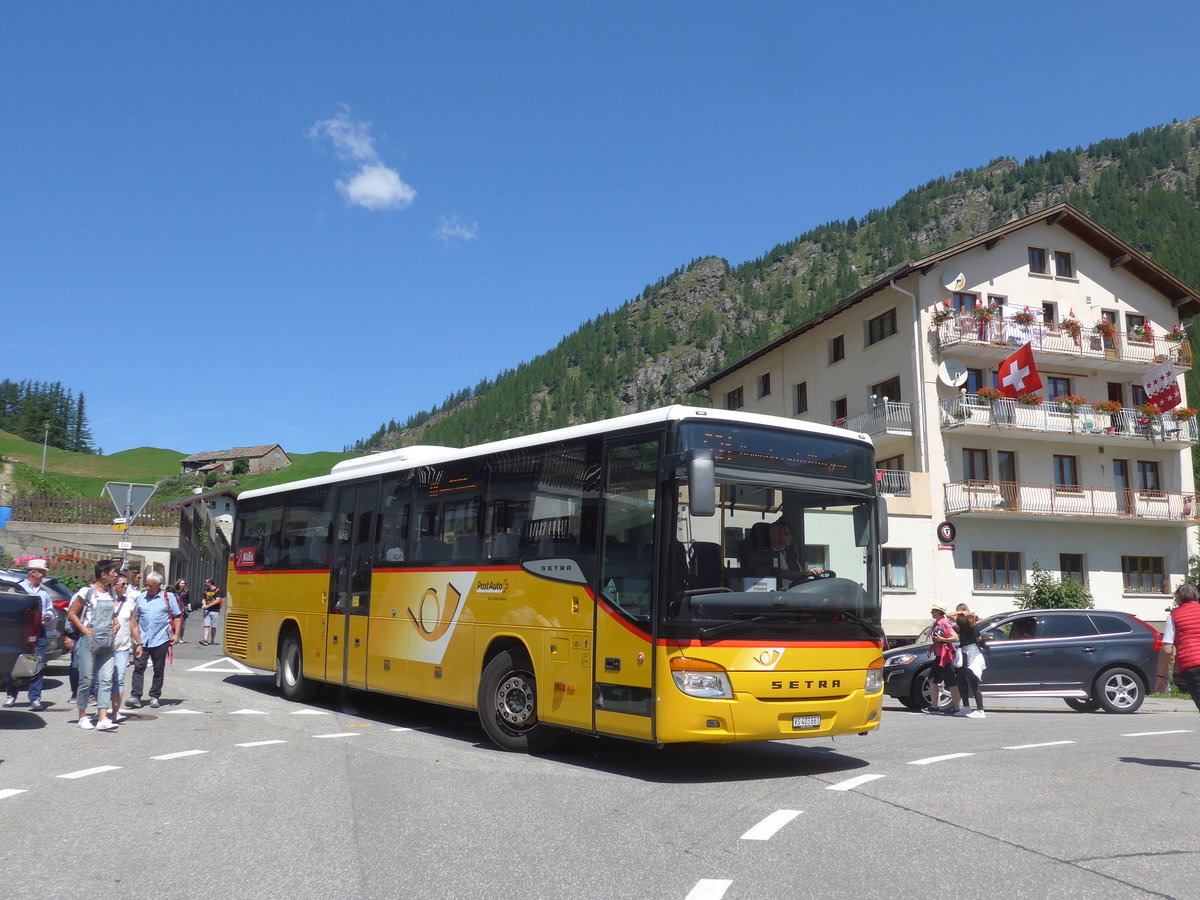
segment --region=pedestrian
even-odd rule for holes
[[[1176,588],[1174,596],[1176,606],[1170,613],[1165,623],[1154,691],[1160,693],[1165,691],[1167,679],[1173,660],[1176,683],[1188,692],[1196,706],[1200,711],[1200,601],[1200,593],[1194,585],[1185,583]]]
[[[114,644],[114,667],[111,703],[112,718],[118,725],[127,718],[120,710],[123,702],[126,673],[133,648],[133,615],[136,608],[137,593],[130,586],[127,575],[118,575],[114,585],[116,604],[115,612],[119,627]]]
[[[172,590],[179,603],[182,613],[182,618],[179,631],[180,643],[186,643],[185,636],[186,625],[191,611],[190,604],[188,600],[188,586],[186,580],[181,578],[174,583]]]
[[[951,707],[946,713],[952,715],[959,709],[960,700],[953,670],[954,646],[958,640],[957,633],[942,607],[935,605],[930,608],[934,623],[931,633],[932,646],[930,653],[935,659],[928,680],[930,703],[923,711],[929,713],[941,713],[939,706],[940,689],[944,685],[951,694]]]
[[[149,707],[159,708],[169,650],[179,641],[178,629],[181,616],[177,600],[163,590],[163,575],[152,571],[145,578],[145,589],[137,599],[135,613],[131,620],[134,642],[134,669],[131,686],[132,697],[126,702],[126,708],[141,709],[145,670],[148,663],[153,662],[154,670],[149,695]]]
[[[955,671],[957,685],[963,706],[954,714],[962,717],[981,718],[985,717],[981,691],[981,678],[986,662],[979,641],[979,633],[977,628],[978,616],[971,612],[967,604],[961,602],[956,608],[954,623],[959,640],[958,652],[955,656]],[[975,704],[974,712],[969,708],[973,697]]]
[[[216,586],[211,578],[206,578],[202,608],[204,615],[203,639],[198,643],[205,645],[210,645],[216,643],[216,634],[219,623],[220,613],[223,603],[223,595],[220,588]]]
[[[109,731],[118,727],[108,716],[114,666],[114,642],[120,626],[116,616],[115,601],[110,587],[118,579],[119,560],[102,560],[95,564],[93,581],[73,595],[67,615],[80,634],[75,649],[79,672],[79,682],[76,694],[79,727],[85,730]],[[96,684],[97,710],[95,725],[86,714],[94,679]]]
[[[41,712],[51,704],[41,700],[43,688],[43,671],[46,660],[47,636],[47,627],[54,620],[55,614],[52,595],[41,583],[48,573],[48,564],[45,559],[36,558],[28,560],[26,577],[17,584],[17,588],[27,593],[38,596],[41,602],[41,613],[35,653],[38,662],[37,673],[28,682],[27,689],[30,711]],[[20,688],[10,674],[6,680],[6,696],[3,702],[3,707],[11,707],[15,705]]]

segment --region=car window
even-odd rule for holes
[[[1086,614],[1069,615],[1042,616],[1037,619],[1036,634],[1038,638],[1062,638],[1095,635],[1097,632],[1090,619]]]
[[[1116,616],[1092,614],[1090,617],[1098,632],[1102,634],[1111,634],[1128,633],[1132,631],[1130,623],[1126,620]]]
[[[990,629],[990,635],[993,640],[1016,640],[1031,639],[1037,635],[1037,620],[1032,616],[1023,616],[999,624]]]

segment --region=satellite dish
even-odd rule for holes
[[[963,290],[966,285],[966,279],[965,274],[960,271],[950,270],[944,278],[943,283],[946,289],[952,292],[958,292]]]
[[[968,370],[960,361],[953,359],[946,359],[939,364],[938,371],[938,380],[947,386],[957,388],[964,384],[968,377]]]

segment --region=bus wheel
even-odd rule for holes
[[[276,680],[283,696],[287,699],[299,702],[307,702],[316,696],[318,685],[311,680],[305,678],[303,674],[303,661],[301,640],[293,631],[284,638],[280,648],[276,671]]]
[[[531,662],[524,654],[513,651],[503,651],[489,662],[482,673],[477,699],[478,710],[482,726],[488,737],[503,750],[517,752],[544,752],[558,742],[560,734],[557,730],[538,722],[536,701],[536,683]]]

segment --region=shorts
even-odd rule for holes
[[[949,664],[942,665],[936,664],[930,669],[929,680],[932,682],[942,684],[953,685],[956,681],[956,677],[953,666]]]
[[[205,627],[217,627],[219,623],[220,612],[216,611],[211,611],[211,610],[204,613],[203,623]]]

